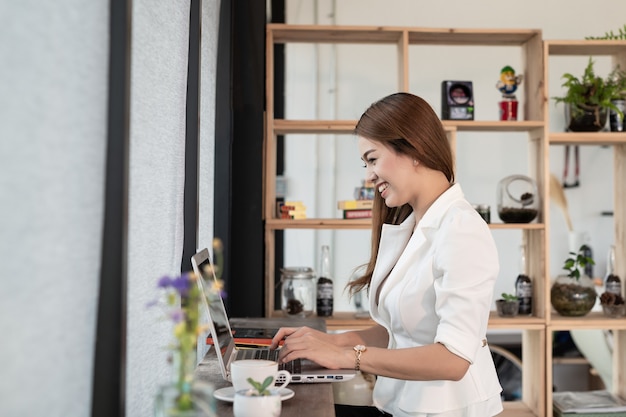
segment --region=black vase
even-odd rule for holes
[[[606,108],[595,106],[573,105],[571,109],[568,109],[570,114],[568,130],[575,132],[596,132],[601,130],[605,127],[607,119],[607,112]],[[574,107],[577,107],[576,111],[574,111]]]

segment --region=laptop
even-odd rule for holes
[[[205,294],[202,305],[208,318],[208,323],[219,366],[224,379],[231,381],[230,370],[230,363],[235,360],[246,359],[262,359],[277,360],[278,350],[271,350],[267,348],[240,348],[236,346],[235,341],[221,294],[204,290],[216,280],[215,273],[211,263],[210,255],[206,247],[191,257],[193,270],[200,279],[197,280],[201,292]],[[285,364],[280,364],[279,368],[288,370],[291,374],[291,383],[314,383],[344,381],[354,378],[356,370],[333,370],[325,368],[314,362],[304,359],[298,359]],[[278,379],[277,384],[283,382]]]

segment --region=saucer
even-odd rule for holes
[[[229,386],[216,390],[213,394],[215,398],[220,400],[229,402],[233,402],[234,400],[235,391],[233,386]],[[287,388],[280,388],[279,392],[281,396],[281,401],[287,400],[293,397],[296,393],[292,390]]]

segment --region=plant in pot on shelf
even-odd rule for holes
[[[517,296],[507,293],[502,293],[500,299],[496,300],[496,306],[498,315],[502,317],[514,317],[518,315],[519,309],[520,301]]]
[[[550,295],[551,303],[555,310],[562,316],[583,316],[589,313],[595,304],[597,295],[592,279],[583,273],[585,266],[595,264],[592,258],[584,255],[584,245],[579,248],[578,253],[570,252],[570,257],[565,260],[563,269],[569,272],[567,275],[559,275],[556,279],[552,286]]]
[[[611,103],[622,113],[618,113],[616,110],[610,109],[609,118],[610,130],[620,132],[624,131],[626,127],[624,123],[624,112],[626,109],[626,71],[621,70],[619,64],[609,75],[607,78],[608,82],[614,86],[614,93],[611,99]]]
[[[626,306],[624,299],[621,295],[606,291],[601,294],[600,299],[601,304],[603,309],[604,315],[608,317],[615,318],[624,315],[625,310]]]
[[[610,77],[604,78],[596,75],[594,68],[594,61],[590,58],[581,78],[568,73],[563,74],[562,78],[566,81],[561,85],[567,89],[566,94],[560,97],[553,97],[556,103],[565,103],[568,116],[568,130],[576,132],[591,132],[601,130],[606,124],[608,109],[612,110],[623,118],[623,112],[612,101],[614,97],[618,95],[619,87],[617,83],[611,81]]]

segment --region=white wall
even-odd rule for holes
[[[402,26],[443,28],[517,28],[542,30],[544,39],[582,39],[586,36],[599,36],[623,26],[626,13],[626,3],[612,0],[598,0],[593,5],[598,18],[589,19],[589,3],[581,0],[530,0],[522,3],[508,4],[493,0],[468,1],[362,0],[287,0],[287,23],[316,24]],[[356,119],[374,101],[397,90],[397,68],[395,47],[391,45],[291,45],[287,47],[286,117],[306,119]],[[287,138],[286,169],[288,188],[287,200],[304,200],[309,217],[333,217],[341,214],[335,209],[337,200],[350,199],[363,174],[354,139],[351,135],[326,135],[319,141],[307,141],[298,135]],[[501,67],[511,65],[520,73],[523,69],[520,48],[492,47],[432,47],[410,46],[410,92],[423,96],[440,114],[440,84],[443,79],[473,80],[476,103],[476,120],[497,120],[500,94],[495,87]],[[498,181],[507,175],[528,172],[527,134],[459,133],[458,138],[457,178],[470,202],[491,204],[492,219],[496,219],[496,189]],[[603,211],[612,210],[612,150],[597,146],[582,146],[581,150],[580,187],[566,190],[575,231],[588,233],[596,260],[595,276],[604,276],[606,254],[614,236],[612,218],[599,215]],[[355,267],[367,260],[369,252],[369,233],[362,231],[287,231],[286,236],[286,264],[317,267],[321,244],[329,244],[333,250],[336,310],[353,309],[342,289]],[[501,271],[495,294],[512,291],[519,266],[520,232],[494,231],[500,253]],[[568,232],[561,210],[551,204],[550,273],[557,276],[568,251]],[[550,96],[560,95],[561,74],[569,72],[582,74],[587,58],[554,58],[550,62]],[[563,146],[552,146],[550,152],[550,170],[560,178],[563,170]],[[550,126],[553,131],[564,130],[563,108],[550,103]],[[610,60],[598,56],[596,70],[603,75],[610,71]],[[523,92],[518,92],[518,98],[523,106]]]

